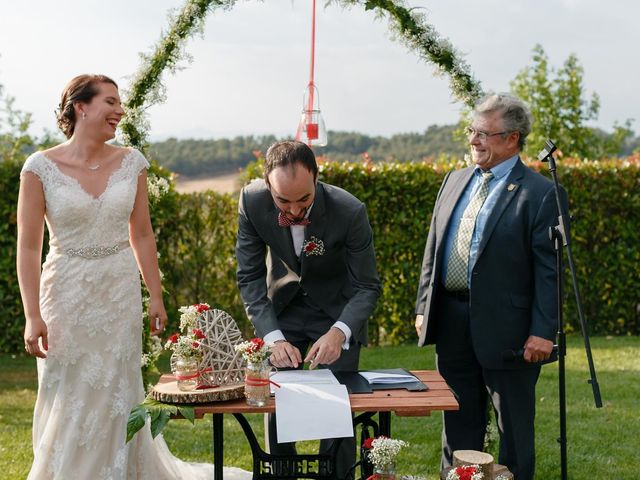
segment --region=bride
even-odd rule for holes
[[[144,399],[144,389],[140,371],[142,322],[142,304],[140,290],[140,273],[150,293],[149,317],[151,333],[156,335],[163,331],[167,316],[163,304],[155,241],[149,215],[146,184],[148,162],[138,150],[117,147],[104,142],[114,138],[117,125],[124,114],[116,83],[104,75],[81,75],[71,80],[63,92],[58,114],[58,125],[67,138],[67,142],[29,156],[22,170],[18,207],[17,268],[26,321],[24,339],[26,353],[37,357],[38,389],[33,422],[34,459],[28,479],[201,479],[213,477],[213,465],[184,463],[171,454],[161,436],[152,439],[148,424],[128,443],[124,443],[129,410]],[[237,479],[251,478],[251,473],[235,468],[226,468],[224,478]],[[49,237],[49,251],[41,270],[40,266],[45,220]]]

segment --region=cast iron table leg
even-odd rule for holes
[[[391,412],[379,412],[379,419],[380,435],[382,435],[391,438]]]
[[[212,422],[213,426],[212,428],[213,432],[213,448],[214,470],[214,480],[223,480],[223,413],[214,413]]]

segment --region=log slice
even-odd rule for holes
[[[178,389],[176,380],[168,382],[156,384],[153,388],[151,395],[155,400],[166,403],[182,404],[205,403],[234,400],[244,397],[244,383],[240,383],[199,390],[187,391],[182,391]]]

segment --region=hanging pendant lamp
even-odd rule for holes
[[[303,100],[302,111],[296,135],[296,140],[303,142],[310,146],[326,146],[328,141],[327,132],[320,109],[319,96],[318,90],[314,82],[315,40],[315,24],[316,0],[313,0],[312,11],[311,53],[310,68],[310,80],[303,94]]]

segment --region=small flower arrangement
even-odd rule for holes
[[[265,343],[262,339],[257,337],[234,346],[235,350],[241,353],[246,361],[250,363],[259,363],[264,361],[271,353],[271,347]]]
[[[302,252],[307,256],[319,256],[323,255],[325,251],[323,241],[319,239],[312,235],[309,239],[304,241],[302,248]]]
[[[402,440],[389,438],[384,436],[378,436],[380,437],[366,439],[363,443],[363,448],[369,450],[367,455],[372,464],[379,469],[385,469],[390,467],[395,464],[397,455],[403,447],[408,446],[408,443]]]
[[[202,358],[201,341],[207,337],[202,330],[197,328],[197,318],[205,312],[209,310],[210,306],[206,303],[200,303],[191,305],[179,307],[179,311],[181,314],[180,319],[179,332],[173,334],[165,343],[164,348],[173,351],[176,356],[185,359],[195,359],[199,361]]]
[[[169,349],[173,351],[176,356],[186,359],[200,359],[202,355],[201,348],[201,340],[206,337],[201,329],[193,328],[187,333],[175,333],[169,338],[165,344],[165,349]]]
[[[200,303],[187,306],[183,306],[178,309],[181,314],[180,319],[180,325],[179,327],[181,332],[185,332],[196,327],[196,321],[199,316],[206,311],[211,310],[209,304],[205,303]]]
[[[447,475],[446,480],[482,480],[485,478],[483,473],[479,465],[464,465],[462,466],[454,467],[449,471]]]

